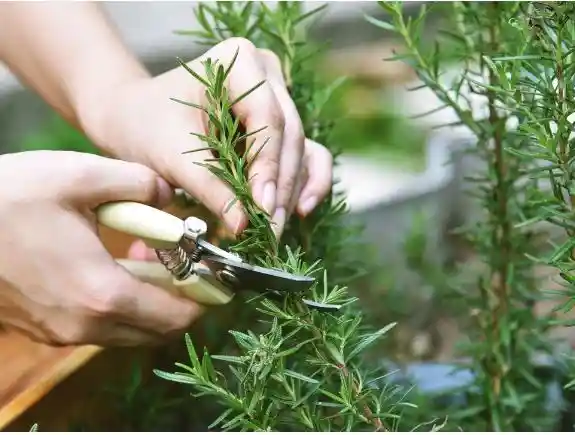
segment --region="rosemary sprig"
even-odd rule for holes
[[[363,349],[387,332],[387,327],[374,334],[361,334],[361,317],[347,313],[338,316],[311,311],[301,301],[302,295],[288,295],[278,302],[268,299],[258,300],[258,311],[269,326],[269,331],[261,335],[231,331],[241,352],[239,356],[211,356],[206,352],[202,359],[198,358],[188,336],[188,346],[192,363],[190,367],[179,365],[189,373],[156,373],[171,380],[194,384],[202,394],[216,395],[228,407],[221,421],[223,429],[268,430],[280,430],[287,421],[291,429],[300,424],[301,430],[323,430],[336,427],[339,419],[351,428],[363,423],[382,429],[384,425],[376,410],[370,409],[380,401],[376,397],[377,388],[368,386],[358,370],[357,358]],[[322,304],[348,305],[355,301],[343,287],[328,287],[327,271],[321,268],[318,260],[309,266],[302,258],[301,251],[293,251],[288,247],[280,251],[267,215],[258,207],[250,194],[247,173],[250,161],[237,151],[239,145],[252,135],[242,133],[231,111],[234,102],[229,99],[224,84],[233,66],[233,62],[227,67],[209,59],[204,62],[205,74],[189,73],[195,77],[201,77],[206,86],[206,107],[197,110],[204,110],[210,121],[210,128],[206,135],[198,135],[216,155],[212,162],[201,163],[232,188],[246,210],[250,224],[249,228],[231,248],[265,267],[276,267],[302,274],[312,274],[322,278],[321,284],[311,289],[306,298]],[[238,391],[232,393],[222,377],[213,368],[212,359],[228,362]],[[337,410],[338,419],[317,420],[316,416],[326,413],[330,414]],[[317,396],[317,403],[313,404],[312,396]],[[334,378],[338,387],[332,390]],[[320,397],[332,399],[323,402]],[[256,146],[252,141],[247,147]]]

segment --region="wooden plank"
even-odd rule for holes
[[[4,429],[40,400],[57,385],[100,352],[101,348],[93,346],[54,348],[31,342],[21,335],[14,333],[5,333],[0,339],[0,348],[5,355],[9,355],[5,362],[6,366],[2,373],[2,382],[3,388],[0,398],[0,428]]]
[[[56,365],[67,372],[59,373],[46,371],[42,373],[50,385],[34,385],[29,389],[23,391],[21,396],[33,398],[34,402],[14,401],[2,410],[5,415],[3,423],[3,431],[28,431],[33,424],[39,424],[39,431],[71,431],[74,425],[88,425],[109,420],[115,410],[107,400],[107,396],[102,394],[102,389],[110,385],[117,385],[129,378],[131,367],[135,360],[144,363],[152,360],[158,348],[106,349],[99,349],[95,352],[87,347],[75,348],[66,358],[60,358]],[[39,392],[34,397],[30,397],[33,391]]]

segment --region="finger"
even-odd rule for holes
[[[109,323],[99,324],[97,328],[90,337],[89,335],[86,341],[91,344],[109,347],[122,347],[146,345],[157,345],[166,341],[166,337],[141,330],[126,324],[110,322]]]
[[[203,312],[202,307],[194,302],[174,295],[163,289],[141,281],[116,262],[108,255],[94,252],[94,255],[85,255],[83,259],[91,267],[82,267],[78,264],[78,272],[77,279],[83,289],[84,305],[90,308],[94,315],[113,320],[153,334],[165,335],[184,330]]]
[[[26,320],[11,318],[3,318],[2,328],[7,332],[13,331],[18,333],[27,337],[31,340],[35,342],[44,344],[50,341],[48,336],[45,331],[45,330]]]
[[[79,158],[85,160],[78,166],[78,153],[72,153],[77,154],[68,160],[62,159],[63,165],[74,165],[75,171],[71,169],[70,192],[68,197],[75,201],[95,207],[106,202],[121,200],[131,200],[161,207],[167,205],[171,200],[173,192],[169,184],[151,169],[141,164],[129,162],[87,154]]]
[[[287,215],[286,222],[293,213],[297,205],[298,200],[301,192],[307,182],[308,177],[307,170],[307,166],[304,164],[301,169],[296,181],[294,189],[294,194],[287,209]],[[281,237],[284,227],[278,229],[277,224],[273,226],[274,233],[278,239]]]
[[[282,140],[285,121],[283,112],[271,85],[266,80],[266,73],[259,57],[257,49],[249,40],[241,38],[232,38],[216,46],[204,56],[215,57],[224,65],[229,65],[237,51],[237,57],[229,75],[227,84],[229,93],[232,100],[238,99],[255,86],[263,83],[234,105],[233,111],[248,133],[255,132],[248,141],[248,156],[251,160],[249,171],[250,183],[254,198],[262,208],[272,214],[276,207],[276,194],[279,172],[280,153],[282,149]]]
[[[181,66],[158,77],[159,95],[157,105],[171,111],[171,117],[162,125],[162,132],[153,138],[148,138],[148,149],[152,151],[148,164],[166,177],[171,184],[182,189],[201,203],[217,217],[223,221],[232,234],[240,233],[247,225],[247,217],[241,205],[228,185],[219,179],[205,164],[221,168],[217,162],[205,162],[214,158],[213,152],[206,150],[206,144],[190,133],[206,134],[206,121],[195,109],[169,101],[164,102],[166,92],[177,96],[190,85],[190,74]],[[198,91],[196,95],[188,96],[191,100],[200,105],[205,105],[203,92]],[[194,64],[193,68],[199,71],[201,67]]]
[[[296,106],[289,94],[283,75],[280,61],[274,53],[268,50],[260,50],[260,55],[270,84],[275,94],[284,116],[284,125],[276,200],[276,208],[272,218],[278,234],[282,233],[285,222],[290,216],[293,209],[291,205],[299,193],[297,185],[299,175],[301,171],[305,137],[301,120]]]
[[[300,195],[297,207],[298,214],[302,216],[307,216],[330,192],[332,187],[333,165],[333,158],[330,152],[323,146],[307,138],[305,146],[306,159],[307,163],[308,179]]]
[[[76,318],[60,313],[54,313],[49,318],[48,322],[44,323],[44,328],[40,328],[29,322],[23,322],[19,319],[6,318],[6,327],[24,334],[37,342],[47,343],[53,346],[86,345],[119,346],[153,345],[164,341],[161,336],[137,329],[127,325],[119,324],[98,318]]]
[[[158,259],[154,249],[149,248],[143,241],[138,240],[132,244],[129,249],[127,254],[127,258],[134,260],[145,261],[158,261]]]
[[[303,161],[302,166],[299,173],[294,191],[294,195],[292,196],[289,208],[291,215],[297,206],[299,199],[304,188],[308,182],[309,178],[309,173],[307,161],[307,158],[304,158]]]
[[[174,174],[175,183],[182,188],[207,208],[217,217],[222,220],[233,234],[238,234],[247,226],[247,217],[241,204],[230,188],[209,169],[200,165],[207,164],[220,167],[219,163],[205,161],[215,158],[209,150],[203,150],[182,155],[174,155],[174,159],[168,159],[166,169]],[[190,141],[188,138],[187,142],[190,146],[185,151],[196,150],[206,147],[198,140]],[[200,131],[199,127],[194,131]]]
[[[52,320],[49,326],[49,332],[45,340],[52,345],[62,346],[79,345],[120,346],[156,345],[166,340],[160,335],[156,334],[127,325],[99,318],[91,318],[73,319],[66,316],[62,316]]]
[[[117,269],[122,269],[125,275],[125,281],[121,288],[125,288],[126,301],[125,305],[118,304],[119,321],[157,334],[168,335],[187,329],[203,312],[203,307],[193,301],[176,296],[163,289],[147,283],[142,282],[125,271],[119,264]]]

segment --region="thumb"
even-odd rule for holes
[[[73,191],[71,197],[93,209],[106,202],[119,201],[135,201],[158,207],[164,207],[170,203],[173,193],[171,186],[152,169],[140,164],[92,155],[87,155],[84,164],[78,166],[81,171],[80,180],[71,180]]]

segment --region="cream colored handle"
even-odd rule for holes
[[[123,259],[118,259],[117,262],[140,280],[157,286],[163,288],[172,293],[185,298],[190,299],[202,305],[222,305],[226,304],[232,300],[234,295],[232,291],[226,291],[212,284],[201,276],[193,274],[188,278],[182,281],[175,280],[169,271],[160,263],[131,260]]]
[[[168,213],[150,206],[140,203],[128,201],[120,201],[101,205],[96,210],[97,218],[100,224],[115,230],[123,232],[144,240],[150,248],[159,249],[168,249],[173,247],[178,244],[184,233],[184,224],[182,220]]]

